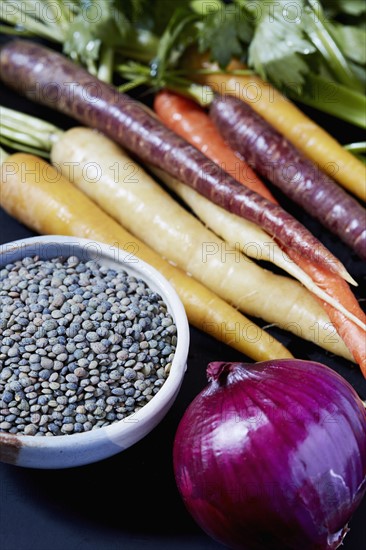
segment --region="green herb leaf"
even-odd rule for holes
[[[170,20],[168,25],[160,39],[157,54],[151,63],[151,69],[152,75],[156,81],[158,86],[162,84],[165,74],[169,69],[174,68],[183,53],[196,37],[196,29],[195,24],[197,20],[197,16],[189,10],[182,8],[178,8]]]
[[[359,91],[363,91],[363,87],[359,79],[352,69],[342,48],[335,38],[331,28],[333,24],[332,20],[327,19],[319,3],[314,0],[307,0],[307,6],[305,7],[304,28],[307,35],[317,49],[323,62],[327,67],[339,83]]]
[[[331,32],[333,36],[341,48],[345,56],[357,63],[364,65],[366,64],[366,29],[349,25],[333,24],[329,23]]]
[[[190,6],[190,0],[140,0],[142,4],[143,8],[140,13],[139,20],[139,24],[143,26],[144,28],[149,30],[160,36],[165,32],[168,25],[177,10],[182,9],[188,10]],[[124,6],[124,1],[120,3],[123,4],[123,11],[126,13]]]
[[[222,5],[219,9],[214,10],[203,18],[199,25],[199,31],[198,44],[200,53],[210,50],[212,59],[218,62],[221,68],[225,68],[233,57],[243,57],[244,48],[250,41],[253,35],[253,30],[251,22],[248,19],[246,11],[238,6],[230,5]]]
[[[287,84],[302,85],[309,70],[305,57],[314,52],[315,48],[305,35],[304,29],[301,23],[301,19],[304,15],[304,3],[300,0],[290,3],[285,0],[265,2],[261,10],[253,39],[249,48],[249,65],[255,69],[262,77],[280,87]],[[256,2],[248,1],[246,4],[249,10],[257,10]]]
[[[354,16],[359,16],[366,12],[366,4],[364,0],[323,0],[322,3],[326,12],[329,16],[333,16],[342,13]]]
[[[96,61],[98,59],[101,42],[101,40],[95,38],[95,36],[85,23],[86,22],[82,19],[76,19],[69,28],[66,35],[66,39],[63,48],[64,53],[75,61],[79,61],[84,64],[88,64],[92,61]]]
[[[122,44],[128,41],[136,32],[129,18],[137,17],[143,0],[129,0],[124,3],[124,11],[122,11],[118,3],[113,0],[81,0],[81,9],[74,19],[69,25],[66,32],[66,38],[63,49],[64,53],[76,61],[81,63],[87,67],[90,72],[96,75],[101,75],[98,65],[101,56],[101,52],[109,48],[116,49]],[[106,71],[107,76],[110,71]]]

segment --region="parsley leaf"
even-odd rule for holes
[[[340,14],[346,14],[354,16],[359,16],[366,12],[366,4],[364,0],[323,0],[322,3],[324,8],[329,16],[332,16]]]
[[[195,35],[195,29],[194,25],[196,21],[197,17],[194,13],[183,8],[178,8],[170,20],[160,40],[156,56],[151,62],[151,72],[159,86],[164,81],[164,77],[167,70],[175,66],[183,53],[192,42]]]
[[[185,9],[188,10],[190,6],[190,0],[139,0],[145,3],[144,4],[143,13],[141,13],[141,19],[143,22],[144,26],[148,28],[159,36],[163,34],[171,20],[177,11]]]
[[[199,30],[198,45],[200,53],[210,50],[211,56],[218,63],[221,68],[225,68],[229,63],[233,57],[243,57],[243,52],[244,46],[250,42],[253,34],[253,29],[251,23],[247,17],[247,13],[238,6],[228,5],[222,5],[220,8],[207,14],[201,21],[198,26]]]
[[[305,58],[307,56],[315,51],[315,47],[306,37],[301,21],[305,15],[303,2],[299,0],[290,3],[286,0],[278,0],[264,3],[259,16],[254,36],[249,48],[249,65],[255,69],[262,77],[280,87],[287,84],[302,86],[305,80],[305,76],[309,71],[309,66]],[[257,10],[257,2],[248,1],[246,5],[249,10]]]
[[[330,27],[331,32],[336,41],[340,46],[345,56],[353,61],[362,65],[366,65],[366,29],[349,25],[333,24],[328,23],[328,27]]]
[[[64,53],[68,55],[74,60],[86,65],[91,71],[99,57],[101,45],[115,47],[132,31],[132,25],[128,19],[121,10],[117,8],[114,1],[108,0],[83,0],[81,3],[83,8],[69,25],[66,32],[66,37],[63,49]]]

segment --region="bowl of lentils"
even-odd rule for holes
[[[0,461],[35,468],[68,468],[98,461],[123,451],[147,435],[165,416],[178,395],[186,369],[189,344],[189,327],[184,307],[172,286],[157,270],[126,251],[94,241],[61,236],[43,236],[12,242],[0,247]]]

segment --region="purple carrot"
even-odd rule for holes
[[[64,56],[31,41],[13,40],[4,45],[0,54],[0,77],[5,83],[34,101],[58,110],[89,126],[99,130],[137,156],[143,161],[155,165],[191,187],[210,200],[229,211],[256,223],[285,246],[292,247],[312,261],[320,263],[348,280],[352,280],[340,261],[327,250],[311,233],[286,211],[243,186],[183,139],[163,125],[143,104],[116,90],[113,86],[103,83]]]
[[[228,145],[243,157],[254,170],[273,183],[295,202],[353,249],[362,259],[366,259],[366,211],[361,204],[345,191],[309,159],[299,152],[293,144],[271,126],[246,103],[232,96],[216,96],[210,108],[210,116]]]

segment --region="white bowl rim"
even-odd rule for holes
[[[177,328],[177,345],[169,375],[162,386],[152,399],[138,411],[120,420],[105,426],[80,433],[57,435],[50,437],[43,437],[35,435],[13,434],[0,431],[0,444],[16,439],[22,447],[39,447],[56,448],[73,446],[79,443],[89,443],[96,442],[104,436],[111,440],[119,438],[133,430],[134,426],[144,424],[173,399],[181,384],[185,374],[190,340],[189,325],[185,309],[176,291],[166,278],[155,268],[133,254],[93,239],[80,238],[71,236],[49,235],[42,235],[20,239],[0,245],[0,266],[3,265],[1,261],[3,254],[15,252],[20,246],[29,247],[39,244],[58,244],[62,245],[73,244],[78,248],[83,246],[96,245],[104,257],[105,255],[128,272],[132,263],[137,275],[141,273],[141,278],[150,286],[150,278],[154,283],[165,302],[168,297],[169,308]],[[176,371],[176,365],[181,365],[181,371]],[[114,259],[117,253],[118,260]]]

